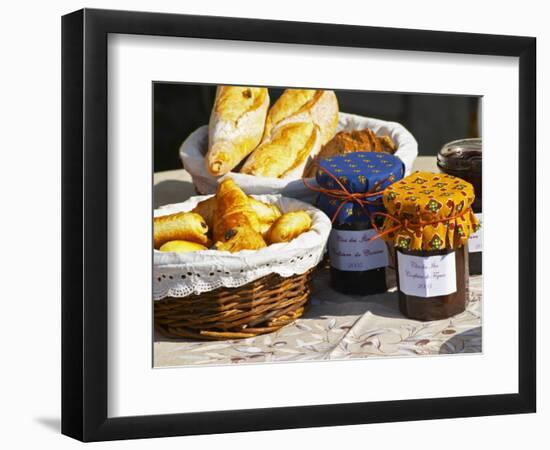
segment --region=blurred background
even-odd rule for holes
[[[435,156],[443,144],[452,140],[470,137],[480,137],[480,97],[433,94],[404,94],[400,93],[336,90],[340,111],[402,123],[413,135],[419,144],[419,155]],[[179,147],[191,132],[199,127],[208,123],[215,95],[216,86],[178,83],[155,82],[153,86],[154,106],[154,172],[182,168],[178,153]],[[284,89],[278,88],[269,88],[271,104],[280,96]]]

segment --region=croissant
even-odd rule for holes
[[[154,245],[157,249],[166,242],[176,240],[185,240],[205,245],[208,241],[207,234],[209,228],[201,216],[197,214],[181,212],[164,216],[154,218]]]
[[[231,178],[226,178],[219,184],[216,196],[216,208],[213,220],[213,238],[214,242],[221,241],[225,236],[227,231],[237,227],[248,227],[253,231],[257,232],[260,228],[260,222],[256,213],[252,207],[249,197],[239,188]]]
[[[217,201],[215,195],[205,200],[199,202],[191,212],[195,213],[199,215],[203,218],[209,229],[213,229],[213,221],[216,209]]]
[[[223,237],[223,240],[216,242],[212,248],[213,249],[225,251],[235,252],[246,249],[251,250],[261,249],[267,246],[265,241],[260,234],[249,226],[245,225],[246,226],[238,226],[228,230]]]
[[[269,96],[267,88],[261,88],[230,86],[218,86],[209,124],[209,145],[206,160],[207,169],[213,176],[220,176],[226,174],[239,164],[259,143],[262,138],[269,101]]]
[[[257,176],[278,177],[301,176],[308,159],[316,155],[324,143],[331,139],[336,130],[338,119],[338,104],[334,91],[287,89],[275,103],[268,113],[264,133],[261,144],[250,155],[241,169],[241,172]]]
[[[202,250],[207,250],[206,246],[193,242],[181,240],[175,240],[173,241],[169,241],[160,246],[159,250],[163,252],[192,252]]]
[[[280,217],[279,217],[272,226],[267,234],[267,239],[270,244],[290,241],[311,228],[312,222],[310,215],[304,211],[287,212]]]
[[[260,229],[258,231],[263,234],[282,213],[276,205],[265,203],[250,196],[248,198],[252,209],[256,212],[260,225]],[[210,229],[213,228],[214,215],[216,214],[216,208],[217,200],[215,195],[198,203],[192,212],[198,214],[203,218]]]

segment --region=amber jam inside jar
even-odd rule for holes
[[[388,263],[388,250],[386,244],[382,240],[368,241],[375,233],[369,222],[363,221],[350,223],[334,223],[330,238],[328,247],[330,263],[331,286],[336,290],[342,293],[352,295],[369,295],[386,292],[387,288],[386,281],[386,267]]]
[[[458,177],[470,183],[474,186],[475,198],[472,208],[479,221],[482,222],[482,141],[478,138],[464,139],[450,142],[444,145],[437,157],[437,163],[440,170],[444,173]],[[472,275],[482,274],[482,229],[470,236],[469,243],[469,268]]]
[[[469,278],[467,251],[464,246],[457,249],[432,250],[428,251],[420,250],[408,250],[396,249],[396,264],[399,298],[399,310],[406,316],[413,319],[424,321],[438,320],[451,317],[464,311],[467,305],[468,293],[468,276]]]
[[[478,221],[471,207],[475,198],[473,185],[462,179],[448,174],[417,172],[390,186],[384,191],[383,202],[387,210],[383,225],[379,228],[379,235],[395,246],[396,254],[395,260],[400,310],[407,317],[418,320],[437,320],[450,317],[465,311],[468,298],[468,246],[469,238],[478,228]]]

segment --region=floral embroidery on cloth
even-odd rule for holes
[[[479,228],[479,223],[471,208],[474,198],[474,189],[471,184],[459,178],[444,174],[437,174],[425,172],[416,172],[386,188],[383,197],[383,202],[387,212],[383,225],[379,231],[386,241],[393,242],[396,247],[407,250],[436,250],[461,247],[467,242],[469,236]]]

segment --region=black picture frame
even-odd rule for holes
[[[536,38],[527,37],[431,31],[234,18],[84,9],[62,17],[62,433],[83,441],[92,441],[342,425],[536,412],[536,66]],[[507,394],[339,404],[108,418],[107,341],[107,194],[107,37],[109,33],[183,37],[418,51],[510,56],[519,57],[519,207],[518,232],[520,236],[519,257],[518,325],[519,329],[519,384],[517,393]]]

